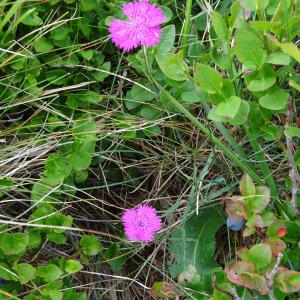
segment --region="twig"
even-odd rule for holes
[[[273,292],[273,280],[275,276],[278,272],[281,260],[282,260],[283,256],[283,255],[280,251],[277,257],[277,260],[272,270],[266,277],[266,278],[268,281],[269,290],[269,294],[268,294],[270,299],[272,300],[276,300],[276,299]]]
[[[288,157],[289,163],[291,168],[289,174],[292,183],[292,187],[291,204],[295,211],[296,213],[297,211],[297,206],[296,202],[297,196],[298,190],[299,192],[300,178],[299,171],[298,171],[296,163],[295,164],[293,153],[294,153],[293,148],[293,143],[292,138],[286,136],[286,140]],[[292,99],[293,98],[289,97],[287,116],[285,126],[286,130],[293,121],[293,115],[294,115]]]
[[[235,286],[231,286],[233,287],[231,288],[234,300],[242,300],[241,296],[240,298],[236,290]]]

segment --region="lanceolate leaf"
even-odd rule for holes
[[[191,266],[195,267],[200,276],[205,276],[210,271],[218,266],[213,257],[216,243],[215,238],[216,231],[225,223],[224,217],[221,214],[217,208],[211,207],[200,210],[199,215],[195,215],[184,224],[181,229],[176,230],[171,237],[170,251],[174,254],[176,259],[177,269],[180,273],[186,271]]]
[[[221,14],[215,11],[214,11],[211,16],[213,26],[217,34],[222,41],[228,41],[230,37],[230,33],[228,28]]]

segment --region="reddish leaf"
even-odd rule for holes
[[[246,218],[247,212],[247,205],[242,198],[243,197],[235,196],[234,196],[227,200],[226,201],[226,213],[234,220],[241,220]]]
[[[178,293],[178,292],[172,284],[167,282],[155,282],[152,287],[150,292],[153,297],[155,297],[171,299],[175,298]]]
[[[248,227],[244,229],[243,233],[243,237],[248,237],[255,233],[256,231],[254,227]]]
[[[279,238],[273,237],[268,240],[268,243],[270,246],[273,254],[277,256],[281,252],[283,252],[286,247],[286,243]]]
[[[267,281],[264,277],[259,275],[256,270],[253,264],[246,262],[241,262],[241,261],[230,265],[225,268],[225,272],[227,276],[228,279],[232,282],[238,285],[244,286],[244,287],[257,290],[263,295],[267,294],[269,291],[269,289]]]
[[[264,223],[262,218],[261,215],[256,214],[254,215],[253,215],[249,218],[248,219],[246,225],[250,227],[256,227],[261,228],[265,227],[265,223]]]
[[[300,291],[300,272],[293,271],[286,268],[281,267],[276,275],[274,279],[275,286],[279,288],[282,292],[287,293],[291,293]]]

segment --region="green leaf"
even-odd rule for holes
[[[33,11],[33,12],[24,19],[23,19],[21,23],[22,23],[28,26],[39,26],[43,24],[43,20],[38,16],[38,12],[37,11]]]
[[[268,5],[270,1],[271,0],[245,0],[240,2],[245,9],[254,11],[261,10],[265,10]]]
[[[70,164],[75,170],[79,171],[85,169],[87,169],[90,165],[92,160],[92,156],[90,152],[85,150],[85,144],[77,143],[75,142],[72,146],[71,151],[72,151],[68,158]]]
[[[281,137],[282,133],[282,130],[277,126],[273,125],[264,125],[260,127],[260,129],[263,135],[263,138],[267,141],[273,141],[277,140]]]
[[[52,242],[58,245],[62,245],[65,244],[67,239],[66,238],[64,234],[62,233],[58,233],[52,232],[47,234],[47,239]]]
[[[292,126],[289,126],[284,132],[284,133],[288,138],[299,137],[300,137],[300,128]]]
[[[45,169],[44,174],[46,177],[44,180],[46,184],[52,185],[56,185],[63,181],[64,179],[70,175],[71,171],[71,167],[65,157],[61,155],[57,154],[50,154],[47,159],[45,163]]]
[[[244,174],[240,182],[240,191],[243,197],[246,198],[246,202],[247,201],[254,198],[256,193],[256,188],[254,183],[252,179],[248,174]]]
[[[73,220],[71,216],[67,216],[59,212],[57,213],[47,217],[46,222],[47,225],[63,227],[69,228],[72,226]],[[67,230],[63,228],[62,229],[58,228],[52,230],[56,233],[61,233]]]
[[[131,90],[128,91],[126,95],[125,104],[127,109],[131,110],[136,108],[143,104],[144,103],[152,101],[155,97],[155,96],[154,92],[152,92],[138,85],[134,85]]]
[[[257,187],[256,188],[256,193],[254,198],[252,199],[251,197],[247,202],[252,213],[258,213],[262,212],[265,207],[267,207],[267,206],[270,201],[270,190],[268,187],[264,186],[259,186]]]
[[[266,60],[267,55],[265,50],[262,48],[262,44],[260,40],[257,36],[250,32],[243,30],[239,30],[236,35],[236,44],[234,50],[239,60],[243,63],[245,67],[249,68],[254,69],[262,67]]]
[[[86,256],[94,256],[98,254],[101,251],[102,247],[100,243],[97,239],[96,237],[91,235],[92,236],[83,236],[80,241],[79,244],[79,249],[82,254]]]
[[[239,97],[233,96],[227,100],[218,104],[215,110],[215,113],[220,116],[223,117],[227,117],[225,118],[231,119],[235,118],[235,117],[238,112],[239,108],[241,104],[241,100]]]
[[[64,39],[68,37],[69,33],[69,27],[67,25],[63,25],[56,28],[51,31],[51,36],[53,40],[59,41]]]
[[[96,9],[98,5],[96,0],[81,0],[80,3],[80,7],[82,11],[87,12],[91,11]]]
[[[290,61],[290,56],[282,52],[275,52],[273,53],[269,54],[266,61],[267,63],[277,65],[289,65]]]
[[[48,264],[46,265],[37,267],[37,271],[36,275],[39,277],[43,278],[46,282],[49,282],[57,280],[59,277],[63,275],[63,273],[61,269],[57,266],[53,264]]]
[[[71,165],[74,169],[79,171],[85,169],[87,169],[90,165],[92,161],[92,157],[90,153],[85,152],[79,153],[81,152],[74,152],[69,156],[69,160]]]
[[[288,93],[281,89],[278,89],[273,92],[267,94],[259,99],[259,104],[263,107],[270,110],[281,110],[285,108],[286,108],[288,101],[289,93]]]
[[[74,179],[74,182],[78,184],[85,182],[88,177],[89,174],[88,171],[84,170],[77,170],[79,171],[75,171],[73,175]]]
[[[119,250],[117,245],[115,244],[111,244],[103,255],[106,261],[114,272],[119,272],[126,261],[127,260],[127,256],[120,251]]]
[[[144,105],[140,111],[141,116],[144,118],[148,120],[155,120],[159,118],[161,114],[161,111],[158,109],[152,106],[148,105]]]
[[[230,38],[230,33],[228,28],[226,24],[222,15],[216,11],[215,11],[211,14],[212,24],[213,26],[215,31],[220,39],[224,42],[228,41]]]
[[[245,124],[247,122],[250,111],[250,106],[248,102],[242,99],[237,113],[233,119],[229,120],[229,124],[233,125],[234,126]]]
[[[157,52],[160,52],[165,53],[171,51],[174,45],[175,39],[175,25],[169,25],[164,27],[162,33],[160,42],[157,46],[156,48]]]
[[[250,258],[252,262],[258,269],[262,269],[268,266],[270,263],[272,259],[272,253],[270,245],[262,243],[263,244],[259,244],[252,247],[249,251]]]
[[[42,242],[42,239],[41,234],[39,230],[31,229],[29,229],[28,232],[29,237],[28,246],[29,249],[33,249],[38,247]]]
[[[65,265],[65,270],[68,274],[72,274],[77,272],[81,270],[83,267],[78,261],[72,260],[67,260],[66,264]]]
[[[279,42],[275,43],[281,48],[283,52],[294,58],[296,61],[300,62],[300,51],[298,47],[295,44],[291,43],[277,43]]]
[[[194,216],[185,222],[180,229],[177,230],[172,234],[171,239],[170,251],[174,254],[176,261],[177,268],[180,273],[186,271],[190,265],[194,267],[200,275],[204,276],[214,268],[219,267],[213,257],[215,250],[215,244],[216,246],[215,237],[216,232],[224,223],[224,218],[216,208],[211,206],[212,207],[201,209],[198,215]]]
[[[84,107],[87,105],[92,104],[96,104],[102,101],[103,99],[102,95],[101,95],[98,93],[91,91],[87,91],[85,92],[81,92],[74,94],[69,94],[67,98],[66,104],[70,107],[74,109],[78,107]]]
[[[158,64],[163,73],[169,78],[176,81],[184,81],[188,79],[186,75],[188,72],[188,67],[184,61],[180,52],[176,53],[178,54],[168,53],[159,53],[155,56]]]
[[[206,65],[198,63],[195,67],[194,72],[194,78],[197,84],[205,91],[210,94],[213,94],[218,92],[222,90],[223,84],[223,79],[220,73],[215,70],[212,68]]]
[[[16,271],[19,277],[20,281],[21,284],[25,284],[32,280],[36,277],[36,271],[34,267],[27,263],[21,263],[17,265],[14,268]]]
[[[10,255],[8,256],[20,254],[25,251],[28,244],[29,239],[28,234],[20,233],[9,233],[5,232],[0,238],[0,249],[2,250],[5,255]]]
[[[201,99],[201,94],[200,96],[199,92],[193,91],[186,91],[188,92],[184,92],[181,94],[181,98],[183,102],[191,104],[194,103],[198,103],[203,101],[203,99]]]
[[[106,62],[99,68],[103,70],[103,71],[98,71],[91,73],[94,79],[98,82],[103,82],[103,80],[109,76],[111,75],[108,73],[107,72],[110,72],[111,67],[111,63],[110,62]],[[106,72],[102,72],[104,71],[108,71]]]
[[[73,128],[73,134],[75,138],[83,142],[86,141],[95,141],[96,139],[96,131],[97,127],[95,122],[89,114],[84,114],[83,116],[76,120],[74,125]]]
[[[276,28],[280,27],[281,23],[280,22],[264,21],[253,21],[250,23],[252,28],[266,32]]]
[[[250,91],[255,92],[263,91],[271,87],[275,84],[276,80],[276,78],[274,77],[268,77],[270,78],[266,78],[259,80],[254,80],[249,83],[248,88]]]
[[[85,59],[89,61],[93,58],[94,53],[93,50],[83,50],[78,53]]]
[[[296,82],[292,80],[290,80],[289,83],[290,86],[295,89],[299,92],[300,92],[300,84],[299,84]]]
[[[35,201],[38,201],[42,199],[40,198],[45,198],[42,200],[46,201],[49,200],[49,201],[53,200],[53,193],[50,192],[53,190],[53,187],[51,187],[42,179],[41,179],[34,183],[34,184],[32,188],[31,195],[31,199]],[[46,196],[47,195],[49,196]]]
[[[34,47],[37,52],[42,52],[40,53],[51,51],[54,47],[52,43],[46,38],[45,37],[41,37],[35,42]]]
[[[0,278],[4,279],[5,280],[18,280],[18,279],[15,274],[15,273],[11,271],[9,266],[4,262],[0,262]]]
[[[146,136],[151,137],[159,135],[162,133],[161,129],[159,125],[154,125],[152,126],[151,126],[147,128],[144,129],[144,132]]]

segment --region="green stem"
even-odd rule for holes
[[[188,38],[190,30],[191,24],[191,18],[192,4],[192,0],[186,0],[185,18],[183,31],[182,36],[182,43],[183,57],[185,57],[187,50],[188,42]]]
[[[217,137],[213,135],[211,131],[198,121],[198,119],[194,116],[180,103],[167,91],[153,78],[154,82],[160,91],[165,94],[165,95],[173,105],[185,115],[200,131],[216,145],[220,148],[229,159],[235,163],[235,165],[239,167],[253,179],[256,183],[260,184],[263,182],[260,178],[247,164],[240,160],[238,156],[231,150],[224,145]]]
[[[249,138],[252,148],[255,153],[256,158],[258,162],[258,164],[261,170],[264,177],[264,180],[269,187],[271,192],[272,197],[278,197],[279,193],[274,179],[269,168],[268,163],[267,163],[263,152],[255,136],[246,128],[245,128],[248,139]]]

